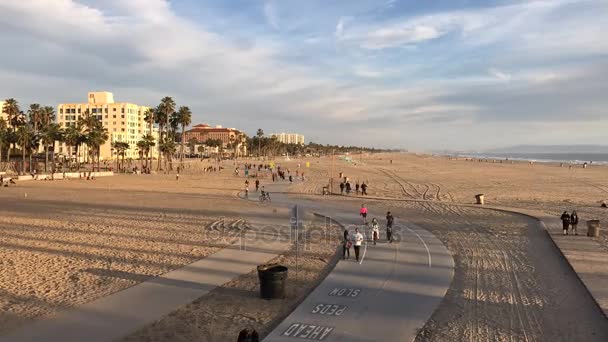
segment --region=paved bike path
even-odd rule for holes
[[[354,252],[351,248],[351,259],[341,261],[321,284],[281,323],[263,340],[268,342],[305,340],[318,341],[410,341],[414,339],[419,329],[423,327],[445,295],[453,277],[453,259],[443,244],[429,232],[411,224],[396,226],[394,232],[401,237],[399,241],[388,244],[384,233],[381,228],[381,238],[383,242],[373,245],[369,242],[361,248],[362,259],[361,263],[354,262]],[[322,213],[328,215],[344,224],[354,224],[360,220],[335,209],[326,208]],[[298,200],[304,206],[314,204]]]

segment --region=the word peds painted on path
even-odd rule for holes
[[[329,336],[334,329],[332,326],[324,326],[312,324],[298,323],[293,323],[283,332],[282,336],[308,340],[322,341]],[[337,316],[341,316],[348,307],[345,305],[318,303],[310,313],[316,315]],[[354,298],[358,297],[361,292],[361,289],[351,288],[335,288],[327,294],[331,297],[339,297]]]

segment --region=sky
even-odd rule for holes
[[[86,102],[87,91],[111,91],[117,101],[156,106],[163,96],[172,96],[178,104],[191,107],[194,122],[240,128],[252,136],[259,127],[267,133],[290,132],[305,134],[307,142],[398,148],[423,151],[466,149],[479,150],[522,144],[605,144],[608,121],[608,0],[331,0],[0,0],[0,98],[15,98],[25,107],[33,102],[49,105],[70,102]]]

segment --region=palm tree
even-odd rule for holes
[[[32,123],[34,132],[38,134],[38,128],[41,126],[42,122],[42,118],[43,112],[41,107],[40,104],[35,103],[30,105],[30,109],[28,110],[28,114],[30,123]]]
[[[169,118],[175,111],[176,106],[175,102],[172,98],[167,96],[162,99],[160,104],[157,109],[156,114],[156,121],[159,126],[159,142],[165,141],[163,139],[164,129],[167,127]],[[158,171],[160,170],[161,164],[162,153],[159,153],[159,156],[157,170]],[[160,149],[160,143],[159,146]]]
[[[87,128],[86,135],[86,141],[87,145],[91,148],[91,150],[95,155],[97,159],[97,165],[98,173],[100,170],[100,150],[101,146],[108,140],[109,136],[107,129],[103,127],[102,123],[96,119],[94,119],[94,124],[92,121],[92,126]],[[93,171],[94,169],[93,165],[92,167]]]
[[[152,136],[152,141],[153,143],[151,147],[153,146],[154,146],[154,139],[152,134],[153,132],[153,126],[155,122],[156,118],[156,108],[148,108],[145,113],[144,119],[149,125],[149,135]],[[152,148],[148,149],[149,157],[149,161],[150,169],[152,166]]]
[[[9,144],[12,144],[13,152],[15,152],[16,146],[16,142],[18,139],[15,134],[17,127],[18,127],[25,123],[24,119],[23,114],[20,110],[18,102],[14,98],[10,98],[5,100],[2,112],[6,115],[9,127]],[[7,154],[7,162],[9,161],[10,155],[10,150]]]
[[[169,170],[173,169],[172,168],[172,156],[175,152],[176,150],[176,145],[174,140],[172,139],[166,138],[160,143],[159,148],[161,153],[165,155],[165,164],[169,162]],[[166,169],[166,165],[165,165],[165,169]]]
[[[8,141],[8,125],[5,120],[1,117],[0,118],[0,166],[2,162],[2,151],[4,147],[4,146]]]
[[[117,157],[117,170],[120,171],[124,165],[124,164],[125,151],[129,149],[131,147],[130,146],[127,142],[115,141],[112,144],[112,148],[116,151]],[[119,165],[119,157],[121,157],[121,162]]]
[[[32,139],[33,134],[34,136],[33,128],[29,125],[22,125],[18,127],[16,132],[18,139],[20,145],[22,150],[22,156],[21,175],[25,175],[26,152],[31,145]]]
[[[79,158],[78,159],[79,145],[83,142],[84,138],[82,133],[81,128],[78,124],[72,126],[68,126],[65,130],[64,140],[67,146],[69,146],[69,168],[71,171],[72,165],[71,161],[72,157],[72,148],[75,147],[76,149],[76,155],[78,170],[80,169]]]
[[[53,146],[53,156],[52,163],[53,167],[51,171],[54,173],[55,157],[55,151],[54,146],[56,141],[62,141],[63,131],[59,124],[55,123],[50,123],[44,126],[41,137],[44,146],[45,152],[45,172],[47,172],[47,167],[49,156],[49,146]]]
[[[154,138],[152,134],[146,134],[137,142],[137,146],[140,152],[140,158],[148,154],[152,147],[155,146],[155,142]],[[148,164],[146,160],[146,168],[148,168]],[[150,162],[150,167],[152,166],[151,163],[151,159]],[[141,166],[143,170],[143,163]]]
[[[191,124],[192,118],[192,114],[188,106],[181,106],[178,111],[178,122],[181,126],[181,136],[180,159],[180,164],[183,168],[184,147],[185,141],[185,128]]]
[[[256,134],[258,138],[258,158],[261,154],[261,139],[264,135],[264,131],[260,128],[259,128],[256,133]]]
[[[46,125],[49,125],[55,121],[55,114],[54,107],[50,106],[46,106],[41,109],[42,118],[42,122]]]

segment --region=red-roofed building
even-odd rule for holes
[[[212,127],[206,124],[198,124],[193,126],[190,130],[187,130],[184,134],[186,143],[193,139],[196,140],[198,144],[204,144],[208,139],[221,140],[225,148],[232,148],[228,145],[233,141],[241,140],[237,148],[242,154],[247,155],[247,148],[245,142],[245,136],[243,132],[234,128],[226,128],[219,126]]]

